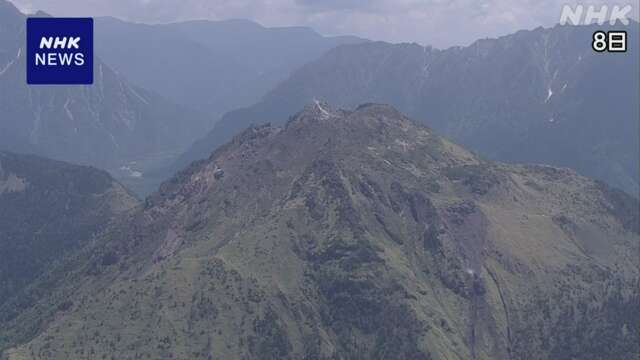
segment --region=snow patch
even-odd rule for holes
[[[73,121],[74,119],[74,117],[70,109],[69,110],[69,106],[72,100],[69,97],[64,104],[64,109],[69,119]]]
[[[111,141],[117,149],[118,147],[119,149],[119,145],[116,140],[114,136],[111,132],[108,132],[108,135]]]
[[[19,48],[17,53],[16,57],[7,63],[4,68],[0,69],[0,76],[1,76],[12,66],[13,66],[16,61],[20,58],[21,54],[21,48]]]
[[[550,100],[553,95],[553,92],[551,88],[548,88],[548,95],[545,101],[546,104],[549,100]]]
[[[133,95],[137,97],[140,101],[147,105],[149,105],[149,103],[147,99],[146,99],[140,94],[132,87],[127,88],[130,90]]]
[[[425,78],[429,77],[430,73],[431,62],[428,62],[428,58],[427,47],[423,47],[423,61],[422,74]]]

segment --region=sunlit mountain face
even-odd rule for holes
[[[293,117],[283,128],[265,126],[248,129],[217,150],[208,160],[194,164],[163,185],[139,209],[95,237],[89,244],[58,267],[54,267],[32,289],[42,295],[10,321],[0,324],[0,335],[9,338],[8,359],[60,359],[72,357],[276,359],[330,358],[384,359],[392,352],[395,359],[531,359],[531,353],[538,359],[620,359],[639,353],[638,312],[638,207],[637,200],[569,170],[537,165],[506,165],[487,161],[440,137],[387,106],[366,104],[354,111],[338,110],[318,101]],[[15,342],[16,334],[23,334],[23,343]],[[42,329],[26,337],[30,328]]]

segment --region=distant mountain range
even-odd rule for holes
[[[0,113],[0,149],[25,153],[33,153],[57,159],[104,168],[140,194],[150,193],[165,178],[153,178],[152,170],[166,167],[211,128],[220,115],[234,109],[255,103],[269,90],[288,77],[293,70],[340,44],[358,43],[366,41],[353,37],[324,37],[306,28],[265,28],[252,22],[239,20],[215,22],[199,21],[161,25],[149,25],[128,23],[112,18],[98,18],[95,22],[95,42],[98,58],[95,62],[95,84],[91,86],[27,86],[25,71],[25,16],[7,0],[0,0]],[[42,12],[35,16],[49,16]]]
[[[301,66],[317,58],[330,49],[342,44],[361,43],[365,40],[354,37],[324,37],[308,28],[297,27],[281,28],[266,28],[247,20],[211,21],[193,21],[161,25],[152,25],[129,23],[113,18],[97,18],[95,39],[97,51],[105,61],[135,83],[160,94],[176,103],[184,105],[207,114],[215,120],[226,112],[256,103],[265,94]]]
[[[46,159],[34,156],[0,152],[0,308],[10,302],[14,312],[2,312],[0,323],[15,316],[21,307],[29,306],[29,298],[23,298],[19,301],[12,302],[16,295],[24,291],[54,263],[83,246],[97,233],[105,229],[111,219],[133,208],[139,203],[132,195],[104,171]],[[5,340],[0,335],[0,344]]]
[[[214,149],[251,124],[277,122],[315,98],[349,108],[368,101],[391,103],[453,140],[491,159],[510,162],[533,162],[569,167],[637,195],[640,179],[638,89],[638,50],[631,45],[625,54],[596,54],[590,47],[594,27],[560,26],[521,32],[500,38],[480,40],[470,46],[439,50],[412,44],[388,44],[349,37],[325,38],[306,28],[265,28],[247,21],[197,21],[160,25],[131,24],[108,17],[96,20],[96,45],[99,53],[117,72],[100,60],[96,61],[96,85],[88,87],[29,87],[24,84],[24,16],[5,0],[0,0],[0,109],[4,115],[0,121],[0,149],[35,153],[58,159],[105,168],[143,195],[169,176],[195,160],[208,156]],[[227,113],[209,134],[188,148],[193,141],[210,129],[220,113],[253,103],[295,69],[292,75],[252,106]],[[638,24],[633,22],[627,29],[631,44],[638,36]]]
[[[636,46],[624,54],[597,54],[590,49],[594,26],[542,28],[444,50],[412,44],[390,44],[349,37],[328,38],[304,28],[265,28],[247,21],[199,21],[159,25],[132,24],[109,18],[96,19],[95,85],[89,86],[27,86],[25,80],[25,17],[10,2],[0,0],[0,360],[134,359],[325,360],[333,359],[464,360],[624,360],[640,358],[640,202],[636,196],[640,181],[639,123],[640,71]],[[125,186],[144,194],[169,173],[174,174],[141,203]],[[626,27],[631,44],[638,39],[638,23]]]
[[[27,86],[25,71],[25,16],[8,2],[0,0],[0,114],[0,149],[26,153],[33,153],[56,159],[100,167],[116,173],[119,169],[126,169],[133,162],[140,164],[168,161],[180,153],[200,134],[211,126],[212,122],[209,118],[182,106],[175,105],[155,93],[134,86],[98,59],[94,62],[95,82],[93,86]]]
[[[251,124],[275,123],[282,124],[287,115],[316,98],[349,108],[371,101],[392,104],[451,139],[491,159],[506,161],[543,163],[574,168],[582,174],[603,180],[637,196],[640,173],[639,166],[639,60],[637,47],[638,23],[633,22],[627,27],[614,27],[628,31],[629,51],[623,54],[598,54],[591,49],[592,35],[598,27],[557,26],[549,29],[540,28],[495,39],[480,40],[468,47],[458,47],[442,50],[411,44],[392,44],[377,42],[342,46],[330,51],[318,60],[304,66],[253,106],[228,113],[207,136],[196,143],[171,169],[178,169],[192,161],[206,157],[214,149]]]
[[[59,265],[50,268],[18,301],[34,293],[40,295],[18,310],[12,303],[0,308],[0,353],[10,360],[91,358],[141,359],[421,359],[484,360],[633,359],[640,356],[638,258],[640,242],[638,200],[566,169],[535,165],[508,165],[489,162],[419,126],[389,106],[364,105],[353,111],[336,110],[319,101],[295,116],[282,128],[266,126],[250,128],[219,148],[210,158],[190,165],[146,200],[145,205],[103,231]],[[4,322],[7,313],[18,313]]]

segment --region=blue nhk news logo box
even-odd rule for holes
[[[27,19],[27,83],[31,85],[58,85],[93,84],[93,18],[61,18],[39,17]]]

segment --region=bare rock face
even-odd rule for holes
[[[466,47],[457,47],[441,50],[414,44],[392,44],[376,42],[340,46],[294,72],[290,78],[276,87],[257,104],[227,113],[207,136],[193,145],[182,157],[181,164],[206,157],[214,149],[251,124],[260,124],[266,121],[284,123],[289,115],[314,99],[326,100],[337,106],[352,108],[364,102],[373,101],[387,103],[436,130],[440,134],[490,159],[518,163],[540,163],[573,168],[581,174],[602,180],[635,196],[640,193],[639,119],[640,73],[637,47],[621,56],[599,56],[591,47],[592,34],[603,27],[594,26],[560,26],[522,31],[495,39],[482,39]],[[610,30],[626,30],[630,38],[638,37],[640,26],[632,20],[628,26],[616,25]]]
[[[146,200],[144,207],[99,236],[78,256],[48,274],[48,279],[33,288],[51,288],[50,294],[1,327],[0,339],[30,326],[41,329],[23,337],[23,343],[6,342],[5,358],[16,359],[119,358],[274,359],[624,359],[638,357],[639,246],[638,201],[568,170],[542,166],[509,165],[489,162],[419,126],[389,106],[369,104],[347,112],[316,101],[281,128],[265,126],[244,131],[205,160],[192,164]],[[34,325],[34,313],[45,315]]]
[[[0,181],[0,195],[6,192],[7,193],[16,192],[20,192],[25,190],[27,185],[25,179],[18,177],[14,174],[9,174],[6,179]]]

